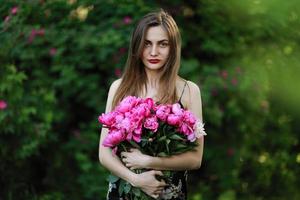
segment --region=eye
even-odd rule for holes
[[[150,47],[151,45],[151,43],[149,42],[145,42],[145,47]]]
[[[159,45],[162,47],[167,47],[169,44],[166,42],[164,42]]]

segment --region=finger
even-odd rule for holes
[[[126,152],[122,152],[121,154],[121,158],[122,158],[126,157],[126,153],[125,155]]]
[[[163,176],[163,173],[160,171],[153,170],[154,175]]]
[[[139,152],[139,150],[135,148],[133,148],[132,147],[131,152]]]
[[[131,167],[133,166],[129,163],[126,163],[125,166],[127,167]]]
[[[155,195],[150,195],[154,198],[156,199],[160,196],[158,194],[153,194]]]
[[[168,186],[167,183],[166,185],[162,185],[158,186],[158,189],[162,189],[161,190],[165,189],[166,186]]]

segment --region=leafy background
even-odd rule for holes
[[[300,172],[299,117],[299,81],[300,3],[296,0],[285,1],[273,0],[231,0],[223,1],[211,0],[185,1],[105,0],[32,0],[28,1],[4,0],[0,3],[0,157],[0,199],[39,199],[43,200],[86,199],[105,199],[107,188],[106,178],[108,173],[98,162],[98,145],[100,128],[96,118],[104,110],[108,88],[112,81],[121,75],[126,58],[131,31],[139,18],[148,12],[158,8],[163,8],[170,12],[178,24],[183,38],[181,76],[196,82],[201,88],[203,103],[203,113],[208,135],[205,139],[205,151],[201,169],[190,172],[189,200],[215,199],[222,200],[249,199],[300,199],[300,193],[298,189]]]

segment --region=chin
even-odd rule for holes
[[[151,70],[159,70],[164,67],[162,66],[164,65],[158,64],[160,65],[156,64],[148,64],[144,66],[146,67],[144,68]]]

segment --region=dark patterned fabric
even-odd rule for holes
[[[170,179],[166,181],[168,185],[163,191],[158,200],[186,200],[187,198],[187,185],[186,187],[187,179],[187,171],[179,171],[177,172],[173,172],[173,174],[170,178]],[[114,183],[110,183],[107,195],[107,200],[132,200],[129,198],[123,197],[125,196],[120,197],[118,191],[118,182]]]

